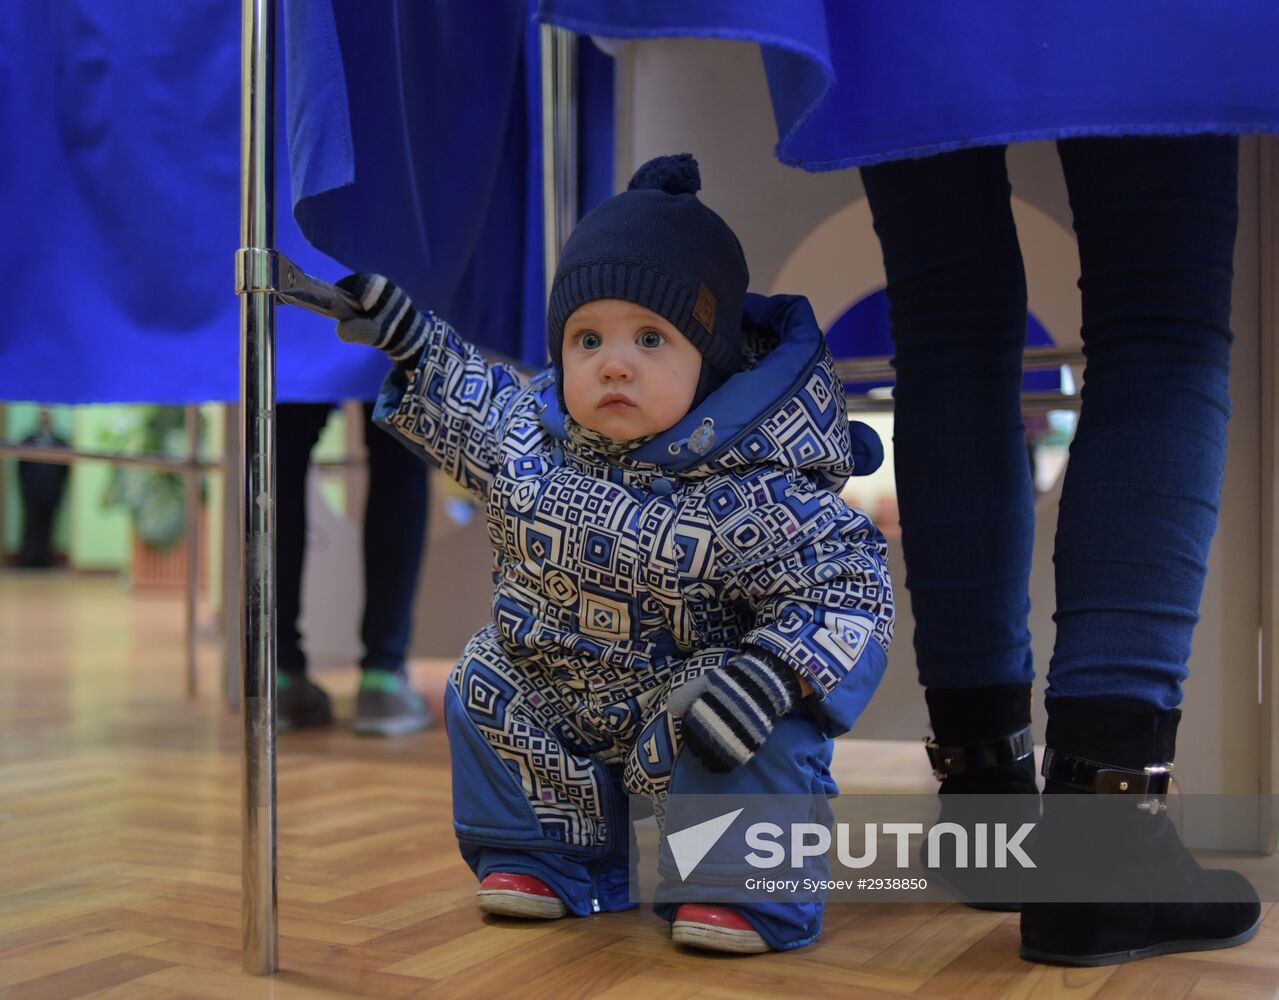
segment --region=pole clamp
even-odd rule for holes
[[[359,306],[355,299],[340,288],[309,275],[278,250],[259,248],[239,248],[235,256],[235,289],[237,295],[265,293],[274,295],[281,301],[338,320],[352,318],[360,313]]]

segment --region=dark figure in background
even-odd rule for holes
[[[55,518],[65,492],[69,469],[65,464],[54,464],[30,460],[20,460],[18,464],[18,476],[23,508],[22,537],[20,564],[27,568],[47,568],[53,565],[51,538]],[[23,440],[22,444],[44,447],[67,447],[68,442],[53,432],[49,410],[40,410],[38,429]]]
[[[431,721],[423,698],[411,688],[405,668],[415,594],[425,541],[429,500],[427,470],[418,458],[371,422],[372,404],[364,405],[364,435],[368,453],[368,486],[363,528],[365,603],[360,634],[365,653],[360,663],[362,675],[356,703],[355,732],[365,735],[398,736],[427,727]],[[307,661],[300,644],[298,623],[307,527],[307,475],[313,450],[334,406],[327,403],[284,403],[277,406],[278,588],[278,724],[281,731],[330,725],[333,717],[328,694],[307,677]]]

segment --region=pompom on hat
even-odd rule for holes
[[[722,218],[696,198],[702,184],[696,160],[687,153],[651,159],[635,172],[626,191],[601,203],[577,224],[565,245],[550,291],[547,322],[549,359],[561,371],[564,328],[572,312],[589,301],[613,298],[636,303],[664,317],[700,351],[703,361],[694,406],[742,367],[742,305],[750,276],[738,238]]]

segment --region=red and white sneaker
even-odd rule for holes
[[[506,916],[536,919],[555,919],[565,916],[567,909],[562,901],[551,888],[539,879],[527,875],[507,873],[492,873],[484,878],[477,893],[477,902],[481,911]]]
[[[680,906],[676,913],[672,929],[672,940],[679,944],[704,950],[743,954],[754,954],[771,951],[770,947],[761,936],[739,912],[727,907],[688,903]]]

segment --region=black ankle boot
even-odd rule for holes
[[[1069,965],[1107,965],[1174,952],[1232,947],[1252,939],[1260,923],[1260,903],[1252,886],[1239,872],[1202,869],[1183,845],[1163,802],[1170,776],[1180,711],[1161,711],[1141,702],[1118,699],[1060,698],[1049,700],[1043,819],[1036,833],[1031,853],[1057,874],[1074,872],[1077,884],[1092,883],[1140,900],[1156,884],[1189,901],[1025,902],[1021,919],[1021,956],[1027,960]],[[1106,795],[1088,829],[1081,834],[1074,804],[1063,797],[1072,793]]]
[[[1038,820],[1039,809],[1030,726],[1030,684],[964,689],[927,689],[925,695],[935,737],[926,743],[929,760],[940,783],[941,808],[937,823],[954,823],[973,831],[977,823],[1004,823],[1011,831]],[[944,865],[930,873],[959,900],[975,908],[1013,912],[1020,909],[1019,872],[957,868],[953,865]],[[1002,796],[995,801],[985,796]]]

